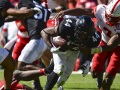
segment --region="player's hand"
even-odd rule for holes
[[[55,53],[59,52],[60,47],[56,47],[54,46],[49,50],[53,53]]]
[[[53,19],[57,19],[64,16],[64,11],[60,11],[60,12],[56,14],[53,18]]]
[[[62,47],[54,47],[54,46],[49,50],[53,53],[57,53],[62,54],[60,53],[65,54],[66,54],[66,51],[64,51],[64,52],[59,49]]]
[[[91,54],[91,48],[90,48],[86,46],[83,46],[83,45],[79,47],[80,52],[82,52],[84,54]]]

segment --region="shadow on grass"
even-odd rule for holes
[[[99,89],[93,88],[68,88],[66,89],[73,90],[97,90]]]
[[[73,90],[99,90],[96,88],[68,88],[66,89]],[[111,88],[113,89],[110,90],[120,90],[120,89]]]

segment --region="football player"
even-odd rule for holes
[[[52,12],[48,21],[47,22],[47,27],[51,27],[56,25],[57,23],[58,22],[62,20],[61,18],[58,20],[54,20],[52,19],[54,15],[58,12],[62,10],[67,9],[67,4],[66,0],[43,0],[45,4],[45,8],[46,7]],[[47,49],[43,54],[41,58],[43,63],[44,63],[46,67],[50,64],[50,61],[52,57],[52,55],[49,49]]]
[[[10,0],[1,0],[0,3],[0,26],[2,26],[6,20],[7,20],[10,15],[16,17],[22,18],[26,18],[30,17],[35,14],[39,12],[41,10],[30,9],[18,10],[14,9],[14,6],[8,1]],[[12,77],[15,66],[15,63],[13,59],[9,54],[9,52],[5,49],[0,48],[0,53],[1,57],[0,62],[1,64],[4,68],[5,85],[5,89],[8,90],[10,89]]]
[[[99,32],[95,30],[93,22],[89,16],[80,16],[79,19],[75,19],[71,18],[65,19],[61,22],[59,26],[51,27],[52,28],[47,28],[42,31],[41,32],[44,39],[47,43],[46,39],[44,38],[48,38],[54,36],[58,36],[58,35],[65,39],[69,44],[70,45],[63,45],[61,48],[57,47],[52,47],[52,46],[51,42],[53,43],[53,41],[48,42],[51,45],[47,45],[50,47],[53,54],[53,59],[54,65],[52,62],[51,64],[48,68],[44,69],[41,69],[29,71],[19,71],[14,74],[15,78],[20,81],[21,80],[32,80],[32,79],[40,76],[45,74],[49,74],[48,76],[48,80],[46,85],[46,89],[49,90],[51,90],[54,85],[57,81],[58,79],[58,87],[61,87],[66,81],[70,75],[74,67],[74,65],[76,61],[77,54],[79,51],[79,45],[86,45],[90,47],[94,47],[98,45],[100,40],[100,34]],[[85,60],[91,60],[91,54],[87,54],[89,55],[84,55],[87,57],[83,59]],[[83,20],[84,22],[81,21]],[[86,28],[83,27],[85,26]],[[52,29],[52,34],[51,32]],[[93,45],[90,44],[92,43]],[[54,71],[53,69],[54,67]],[[44,72],[41,72],[42,71]]]
[[[60,16],[62,16],[66,14],[75,15],[82,15],[84,14],[89,15],[93,17],[95,16],[97,18],[98,22],[97,27],[102,30],[102,39],[100,45],[99,43],[99,47],[89,49],[84,47],[85,48],[80,48],[81,52],[85,53],[89,53],[94,54],[92,68],[91,67],[92,77],[94,78],[98,77],[101,72],[105,62],[107,59],[108,58],[109,63],[106,69],[106,72],[105,77],[102,83],[100,90],[110,90],[110,88],[114,80],[115,76],[118,71],[120,67],[120,55],[119,51],[120,47],[119,45],[120,41],[120,31],[119,33],[120,26],[120,22],[119,24],[120,19],[120,15],[119,11],[120,5],[120,1],[118,0],[112,0],[108,5],[104,5],[104,4],[99,5],[95,8],[94,12],[90,9],[84,9],[84,10],[79,8],[63,11],[57,14],[55,17],[56,18]],[[95,54],[96,52],[98,54]]]
[[[13,81],[11,85],[11,90],[34,90],[32,88],[26,85],[18,83],[15,79],[11,80]],[[4,89],[5,85],[4,87],[5,82],[6,81],[2,80],[0,82],[0,90],[6,90]]]
[[[21,32],[21,34],[19,31],[18,37],[20,38],[20,36],[24,38],[19,39],[20,40],[24,41],[25,40],[24,44],[22,41],[22,43],[20,42],[15,44],[19,46],[20,44],[24,45],[22,46],[19,47],[20,50],[20,47],[21,47],[22,50],[20,54],[19,52],[19,56],[20,57],[16,56],[16,60],[17,58],[18,60],[17,69],[24,70],[25,70],[26,65],[28,64],[32,64],[34,61],[39,59],[43,53],[47,48],[46,44],[45,44],[40,35],[39,32],[46,27],[46,22],[48,19],[50,15],[51,14],[49,10],[42,5],[42,1],[40,0],[20,0],[18,6],[18,8],[23,8],[23,7],[39,9],[41,12],[42,13],[38,13],[33,16],[29,17],[31,18],[26,18],[22,20],[22,23],[24,26],[22,30],[25,30]],[[39,78],[36,78],[33,83],[34,85],[34,89],[42,90],[42,86],[41,88]],[[14,51],[17,50],[18,47],[17,46],[14,50]],[[26,41],[24,37],[28,37],[26,39]],[[26,31],[27,29],[27,33]],[[17,56],[18,52],[17,54],[16,54]],[[22,25],[21,26],[22,28]],[[24,28],[25,26],[25,29]]]
[[[93,22],[89,16],[83,15],[84,16],[80,16],[79,19],[71,18],[64,19],[60,24],[60,25],[54,27],[43,29],[41,32],[41,34],[44,40],[50,49],[53,55],[54,69],[52,73],[49,76],[47,80],[46,87],[45,85],[45,90],[52,90],[57,81],[58,87],[64,84],[72,72],[74,68],[74,65],[76,61],[77,55],[79,51],[79,46],[81,45],[85,45],[89,47],[93,47],[97,46],[94,43],[97,43],[98,44],[100,40],[100,33],[97,32],[94,27],[94,23]],[[56,37],[54,36],[59,36],[67,41],[67,45],[66,43],[59,47],[56,47],[56,46],[52,40],[51,42],[51,37]],[[88,56],[86,60],[89,60],[89,58]],[[93,44],[92,46],[91,43],[92,41],[93,43]],[[58,39],[59,41],[59,38]]]
[[[17,41],[15,45],[15,47],[13,51],[13,56],[16,61],[17,61],[18,58],[21,52],[21,51],[24,47],[29,41],[29,36],[24,26],[20,24],[22,24],[23,23],[19,20],[17,21],[16,22],[16,23],[19,29],[19,31],[17,35],[18,37]],[[43,53],[42,58],[44,58],[46,61],[46,59],[50,59],[52,57],[46,58],[46,55],[49,56],[51,56],[47,54],[49,54],[48,51],[48,49],[46,54],[46,51]],[[9,49],[11,45],[12,42],[13,44],[15,40],[13,40],[8,43],[7,44],[5,47],[5,48]],[[21,3],[23,2],[21,1],[18,6],[19,6],[19,8],[23,6],[21,5],[25,5]],[[58,9],[55,8],[56,11],[58,11],[62,8],[56,8]],[[36,84],[38,85],[34,85],[38,87],[40,85]],[[26,4],[31,3],[32,5],[32,2],[29,2]],[[51,10],[50,8],[49,10],[53,11],[53,9]],[[48,63],[45,65],[48,66]],[[41,90],[40,87],[39,90]],[[42,20],[41,21],[42,23]]]

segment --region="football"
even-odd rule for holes
[[[59,36],[54,37],[52,38],[52,42],[55,47],[60,47],[66,44],[67,42],[67,41]]]

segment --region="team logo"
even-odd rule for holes
[[[119,22],[116,26],[116,29],[119,30],[120,30],[120,24]]]

